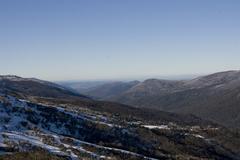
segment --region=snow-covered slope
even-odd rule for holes
[[[46,106],[37,104],[33,104],[24,100],[19,100],[11,96],[7,96],[2,94],[0,102],[0,149],[6,152],[15,151],[29,151],[36,147],[45,149],[51,153],[61,156],[69,157],[72,159],[78,159],[83,154],[89,157],[98,159],[108,157],[107,153],[105,155],[99,154],[87,150],[84,148],[92,147],[102,152],[110,152],[112,151],[121,154],[126,154],[130,156],[135,156],[144,159],[151,159],[140,154],[139,154],[121,149],[106,147],[83,141],[79,140],[84,136],[74,131],[82,129],[88,130],[86,128],[82,128],[87,124],[92,125],[97,124],[109,128],[115,127],[119,128],[121,127],[110,123],[106,117],[98,115],[95,116],[91,115],[74,113],[74,111],[68,111],[63,108],[55,106]]]
[[[225,158],[226,159],[238,159],[239,146],[240,144],[238,137],[232,133],[217,126],[192,126],[181,124],[181,125],[171,122],[157,122],[138,119],[133,115],[129,117],[124,118],[118,115],[95,111],[77,106],[63,104],[50,105],[46,103],[42,103],[32,102],[14,97],[6,94],[0,93],[0,150],[1,154],[7,154],[17,152],[27,152],[41,148],[55,155],[74,160],[81,159],[153,159],[180,159],[189,158],[200,159],[204,158],[217,159]],[[206,148],[212,148],[211,150]]]

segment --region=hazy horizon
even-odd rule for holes
[[[130,77],[114,78],[110,78],[94,79],[74,79],[58,80],[54,80],[52,81],[59,82],[88,82],[105,81],[135,81],[143,81],[149,79],[158,79],[175,80],[182,80],[195,78],[199,76],[208,75],[206,74],[202,74],[196,75],[198,74],[193,74],[191,75],[163,75],[141,76]]]
[[[10,74],[25,77],[32,77],[52,81],[81,80],[116,80],[146,78],[171,77],[176,77],[182,75],[203,75],[223,71],[240,69],[240,65],[239,61],[240,57],[240,23],[239,19],[240,15],[240,1],[234,0],[229,1],[223,0],[214,0],[210,1],[206,0],[198,1],[184,0],[180,1],[176,0],[164,1],[154,0],[150,1],[144,0],[133,0],[129,1],[125,0],[117,1],[106,0],[102,1],[92,0],[89,1],[77,0],[66,1],[62,0],[43,0],[39,1],[21,0],[0,1],[0,18],[1,22],[0,29],[0,75]]]
[[[131,76],[126,77],[112,78],[102,78],[96,79],[98,78],[90,79],[86,79],[88,78],[82,79],[68,79],[52,80],[44,79],[40,77],[36,77],[30,76],[27,77],[15,74],[0,74],[0,76],[15,76],[23,78],[35,78],[37,79],[49,81],[57,83],[65,83],[90,82],[114,82],[121,81],[125,82],[134,81],[144,81],[149,79],[174,80],[188,80],[200,77],[205,76],[216,73],[232,71],[240,71],[238,70],[224,70],[226,71],[221,71],[208,73],[190,74],[172,75],[153,75],[135,76],[131,77]]]

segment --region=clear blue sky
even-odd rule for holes
[[[133,78],[143,76],[150,76],[192,74],[208,73],[226,70],[240,69],[240,0],[0,0],[0,74],[14,74],[26,77],[35,77],[48,80],[99,79]]]

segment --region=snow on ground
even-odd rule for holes
[[[75,149],[76,147],[76,149],[83,144],[86,145],[101,149],[107,150],[110,151],[114,151],[130,155],[138,157],[141,157],[143,159],[156,160],[156,159],[148,157],[145,156],[140,154],[125,150],[121,149],[114,148],[101,146],[99,145],[87,142],[78,140],[73,138],[71,138],[75,143],[76,144],[78,145],[74,146]],[[93,156],[95,156],[94,154]]]
[[[150,129],[168,129],[166,130],[171,129],[167,126],[169,125],[157,125],[159,126],[151,125],[141,125],[144,127]]]
[[[80,156],[82,152],[83,153],[95,158],[100,159],[108,155],[99,155],[91,151],[87,150],[84,146],[88,146],[103,150],[109,151],[113,151],[118,153],[122,153],[133,156],[139,157],[143,159],[153,159],[143,155],[132,152],[125,150],[114,148],[107,147],[83,141],[74,138],[70,138],[76,143],[72,144],[64,143],[62,139],[69,138],[62,135],[67,132],[62,128],[56,128],[56,125],[51,124],[48,130],[42,128],[40,124],[33,124],[27,120],[27,114],[25,113],[40,115],[42,111],[38,110],[37,106],[29,106],[31,103],[23,99],[19,100],[11,96],[5,96],[3,101],[7,102],[7,105],[0,101],[0,149],[9,147],[9,144],[14,144],[14,146],[18,148],[19,151],[26,151],[30,150],[26,146],[21,144],[28,144],[27,146],[33,146],[42,148],[54,154],[58,155],[67,156],[74,160],[78,160],[78,153]],[[107,117],[98,115],[95,116],[82,113],[79,113],[72,111],[59,107],[57,107],[57,111],[78,119],[91,122],[105,125],[109,127],[121,127],[114,124],[110,123],[111,122]],[[22,123],[27,121],[28,122],[27,126],[23,126]],[[40,107],[54,107],[50,106],[43,105]],[[1,152],[2,155],[6,152]],[[33,129],[37,127],[37,130]],[[55,133],[59,133],[60,135],[58,135]]]
[[[16,143],[20,147],[19,150],[22,151],[26,151],[26,148],[20,144],[23,143],[27,143],[32,145],[33,146],[39,147],[49,151],[51,153],[62,156],[68,156],[73,160],[78,160],[78,155],[74,152],[76,152],[76,150],[80,153],[84,153],[89,155],[91,157],[98,159],[102,157],[107,157],[104,155],[99,155],[93,152],[86,150],[83,146],[83,145],[109,151],[114,151],[119,153],[123,153],[129,155],[139,157],[143,159],[155,160],[155,159],[139,154],[125,150],[115,148],[107,147],[102,146],[87,142],[78,140],[78,139],[61,136],[52,134],[41,134],[41,132],[38,136],[40,137],[29,135],[28,133],[16,132],[0,132],[0,137],[5,137],[3,138],[5,142],[12,142]],[[52,137],[54,138],[56,143],[50,145],[43,142],[43,138],[39,138],[42,136],[47,136]],[[70,139],[75,143],[71,144],[67,144],[61,141],[65,138],[68,138]],[[4,143],[2,147],[8,147]]]
[[[191,135],[197,138],[204,139],[204,137],[198,134],[193,134]]]
[[[32,145],[35,146],[40,147],[49,151],[49,152],[63,155],[64,155],[66,154],[62,154],[62,153],[59,148],[45,144],[41,141],[43,140],[38,137],[35,137],[23,134],[24,133],[14,132],[1,132],[0,134],[5,137],[5,140],[7,140],[18,143],[22,141],[27,142]],[[19,149],[22,150],[22,148]]]
[[[191,136],[197,138],[204,139],[206,138],[198,134],[195,134],[185,133],[185,136]]]

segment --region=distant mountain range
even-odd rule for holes
[[[83,92],[82,93],[86,95],[90,96],[94,98],[101,99],[111,99],[111,97],[119,96],[123,93],[127,91],[141,82],[137,81],[131,81],[129,82],[113,82],[105,84],[92,88],[89,89]]]
[[[141,82],[135,81],[135,83],[131,82],[122,82],[110,83],[98,86],[88,90],[87,95],[89,96],[96,97],[99,99],[117,102],[141,108],[153,108],[159,110],[178,113],[193,114],[202,118],[212,120],[226,126],[235,127],[240,127],[240,71],[226,71],[204,76],[189,80],[172,80],[150,79]]]

